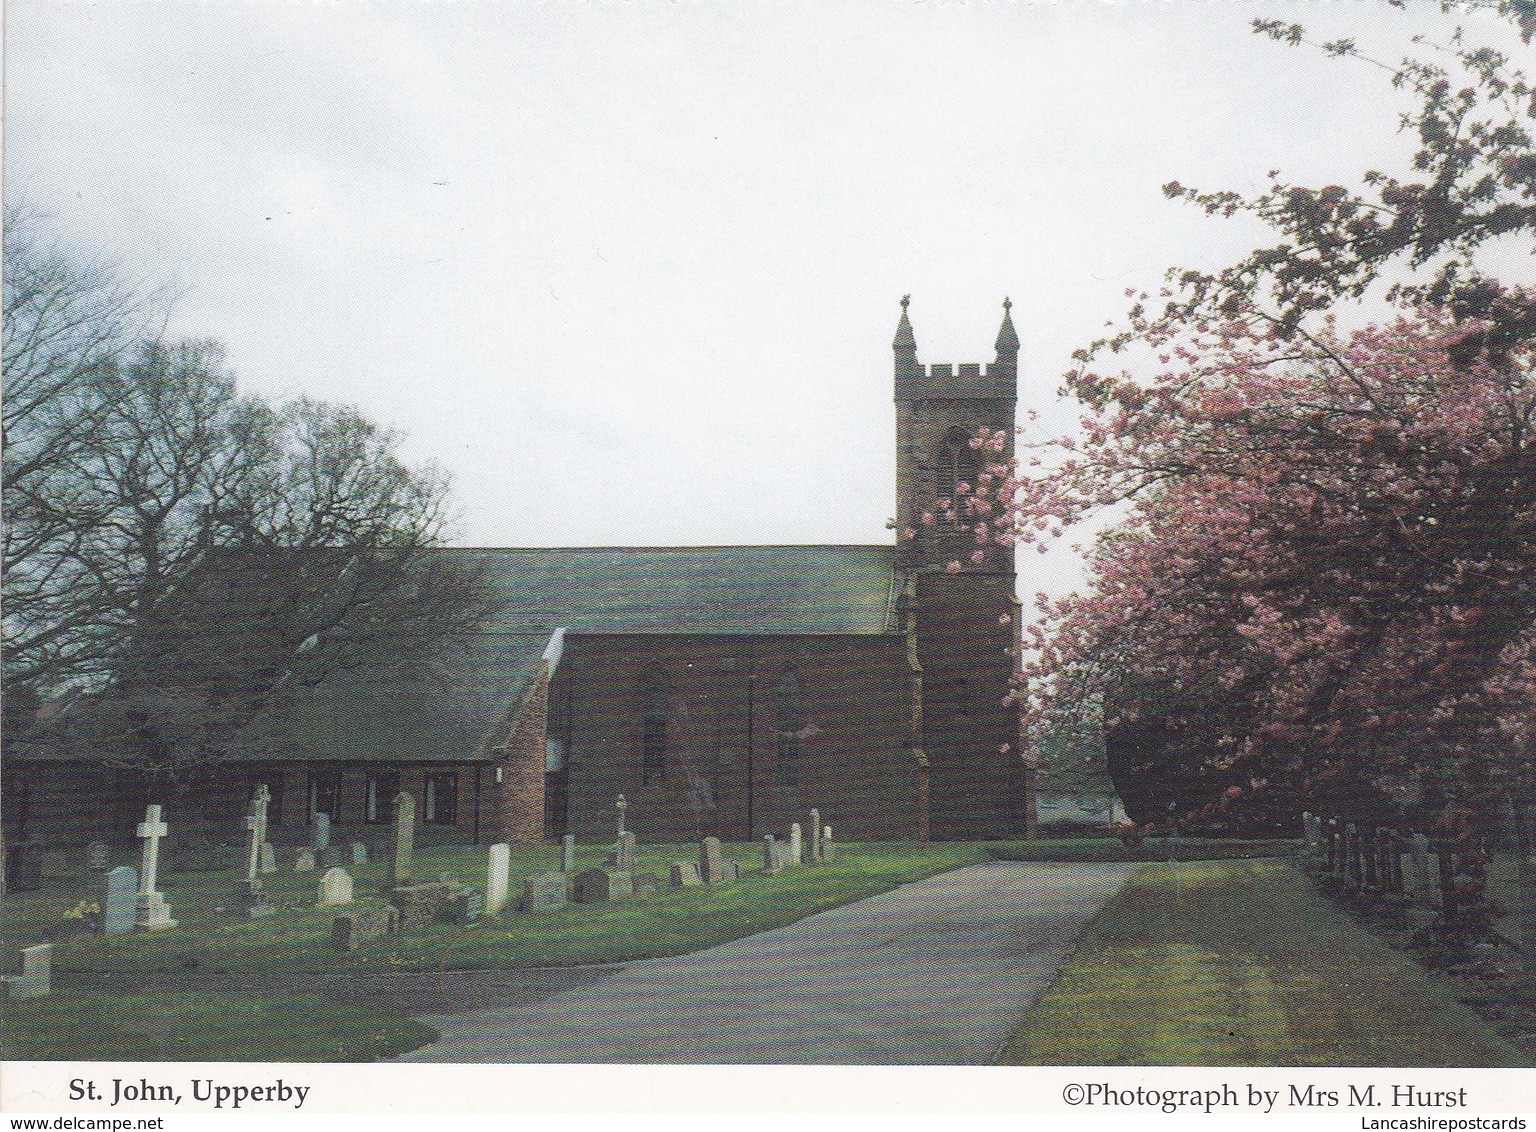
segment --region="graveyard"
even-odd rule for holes
[[[1334,889],[1370,897],[1388,934],[1429,923],[1437,862],[1424,843],[1307,816],[1301,840],[1152,839],[1132,845],[1108,836],[1011,842],[839,843],[819,812],[758,843],[647,844],[620,796],[611,843],[416,847],[414,799],[401,793],[387,845],[332,844],[326,815],[317,815],[307,844],[275,846],[267,840],[265,791],[256,792],[243,828],[221,853],[168,868],[176,818],[153,804],[133,831],[138,850],[95,842],[73,856],[55,853],[12,878],[0,920],[7,951],[3,1052],[17,1058],[367,1061],[406,1053],[436,1040],[438,1031],[416,1019],[467,1011],[516,972],[561,972],[681,955],[778,927],[942,872],[986,861],[1138,863],[1129,881],[1089,926],[1077,950],[1022,1021],[1001,1059],[1018,1064],[1529,1065],[1536,1062],[1536,991],[1518,957],[1494,1013],[1508,1016],[1495,1028],[1457,1001],[1448,980],[1425,971],[1327,899]],[[1496,928],[1516,954],[1536,919],[1530,872],[1505,855],[1495,859],[1489,882],[1503,912]],[[529,985],[559,986],[559,975],[544,974]]]

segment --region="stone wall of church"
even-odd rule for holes
[[[918,776],[910,741],[910,698],[904,639],[900,635],[771,637],[595,634],[569,636],[556,680],[569,706],[565,714],[565,828],[582,840],[607,841],[615,835],[615,796],[626,795],[630,827],[646,842],[688,842],[709,834],[736,841],[787,833],[790,822],[806,823],[808,808],[817,807],[840,841],[915,839],[918,829]]]

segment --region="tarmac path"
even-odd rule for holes
[[[1072,950],[1086,924],[1138,867],[1132,864],[1054,864],[995,861],[964,867],[774,929],[686,955],[625,965],[535,1000],[422,1019],[442,1032],[442,1039],[395,1060],[458,1063],[567,1062],[735,1064],[987,1064]]]

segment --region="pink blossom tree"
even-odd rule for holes
[[[1090,592],[1040,604],[1042,620],[1028,630],[1016,694],[1029,721],[1056,726],[1074,701],[1102,710],[1112,775],[1134,820],[1293,821],[1302,808],[1433,823],[1470,853],[1499,805],[1536,796],[1536,290],[1491,278],[1477,256],[1488,245],[1530,251],[1536,230],[1536,91],[1499,51],[1467,44],[1459,35],[1435,57],[1384,68],[1417,105],[1401,121],[1419,140],[1411,175],[1363,174],[1359,189],[1294,187],[1271,173],[1271,188],[1254,199],[1169,185],[1164,191],[1220,217],[1251,213],[1272,225],[1280,239],[1219,273],[1173,270],[1159,295],[1136,294],[1124,328],[1077,354],[1063,390],[1082,406],[1079,434],[1022,449],[1021,465],[990,464],[933,518],[968,522],[981,555],[996,543],[1042,544],[1109,507],[1123,517],[1093,544]],[[1292,45],[1308,42],[1298,26],[1258,20],[1256,30]],[[1528,4],[1501,4],[1527,43],[1534,29]],[[1363,322],[1362,298],[1389,312],[1378,324],[1346,330],[1337,317]],[[1365,59],[1352,42],[1316,45],[1337,57]],[[973,445],[1000,454],[1003,438],[980,433]]]

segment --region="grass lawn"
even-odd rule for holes
[[[1284,861],[1232,861],[1146,865],[1090,925],[1075,953],[1027,1015],[999,1060],[1009,1064],[1420,1066],[1531,1066],[1536,1060],[1500,1038],[1441,984],[1353,923],[1315,892],[1306,878]]]
[[[328,1028],[323,1035],[267,1029],[250,1020],[263,1007],[293,1019],[293,1001],[308,989],[305,977],[401,971],[467,970],[612,962],[680,954],[780,925],[953,867],[988,859],[980,845],[955,843],[932,845],[838,845],[835,860],[771,876],[746,871],[738,884],[680,889],[665,888],[669,861],[696,858],[697,846],[641,846],[637,870],[659,872],[664,887],[654,893],[602,905],[572,905],[551,913],[486,917],[471,928],[439,927],[394,936],[348,954],[330,948],[330,922],[339,909],[315,909],[318,874],[279,873],[264,878],[278,912],[250,921],[214,910],[229,898],[232,877],[226,873],[170,873],[161,882],[179,927],[165,933],[83,937],[57,945],[54,954],[56,993],[48,999],[8,1004],[0,1030],[0,1053],[13,1058],[272,1060],[366,1060],[422,1044],[436,1035],[409,1020],[327,1005]],[[71,972],[120,972],[124,977],[180,971],[247,982],[267,975],[271,990],[147,996],[72,995],[67,989]],[[38,941],[83,894],[77,882],[50,879],[40,892],[7,894],[0,912],[0,929],[12,971],[18,948]],[[433,879],[443,872],[464,883],[484,884],[484,850],[426,850],[417,855],[417,876]],[[559,850],[536,848],[513,852],[513,878],[550,868]],[[381,863],[354,870],[358,896],[376,891],[384,878]],[[752,844],[731,844],[725,852],[748,868],[760,868],[761,848]],[[172,1045],[146,1036],[162,1030],[165,1009],[172,1009],[182,1041]],[[607,846],[578,846],[578,869],[600,864]]]

